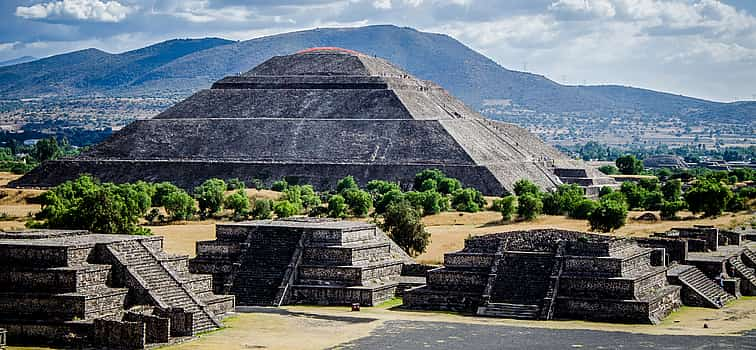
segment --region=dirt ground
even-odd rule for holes
[[[558,329],[570,329],[626,332],[657,335],[737,335],[756,328],[756,298],[745,297],[720,310],[684,307],[671,315],[660,325],[635,325],[602,323],[579,321],[527,321],[474,317],[450,313],[405,311],[387,306],[364,308],[359,312],[352,312],[346,307],[289,306],[277,311],[255,312],[260,308],[253,308],[245,312],[245,308],[241,308],[237,315],[226,321],[227,328],[206,334],[195,341],[168,347],[168,349],[283,349],[302,350],[332,348],[346,342],[367,336],[384,322],[394,320],[444,322]],[[296,331],[297,337],[291,336]]]

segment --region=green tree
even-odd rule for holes
[[[518,197],[523,195],[527,193],[533,194],[535,196],[540,196],[540,190],[537,185],[530,181],[526,179],[520,179],[514,183],[513,188],[515,193]]]
[[[362,190],[356,189],[351,189],[344,192],[343,197],[345,202],[348,206],[354,216],[361,217],[366,216],[373,205],[372,196],[367,192]]]
[[[599,191],[599,198],[603,197],[613,192],[614,192],[614,189],[612,187],[606,186],[602,186]]]
[[[677,201],[680,199],[681,191],[681,181],[678,179],[672,179],[667,181],[662,185],[661,189],[663,196],[666,201]]]
[[[421,185],[419,191],[423,192],[428,191],[437,191],[437,188],[438,184],[436,180],[432,179],[428,179],[424,180]]]
[[[584,220],[588,218],[593,211],[598,207],[599,203],[596,201],[588,199],[583,199],[570,211],[568,213],[569,218]]]
[[[39,162],[56,159],[62,155],[62,151],[55,137],[51,137],[49,138],[45,138],[38,141],[31,150],[30,155]]]
[[[204,218],[220,212],[223,208],[224,193],[227,188],[225,181],[215,178],[211,178],[202,183],[200,186],[195,187],[194,192],[194,197],[198,202],[200,215]]]
[[[486,202],[481,192],[473,188],[466,188],[464,189],[458,189],[452,194],[451,205],[455,210],[465,212],[477,212],[485,208]]]
[[[636,175],[641,173],[644,169],[642,161],[637,159],[634,155],[627,155],[617,158],[615,162],[618,169],[621,174],[630,175]]]
[[[643,208],[646,210],[659,210],[662,205],[664,200],[664,196],[662,192],[657,190],[655,191],[647,192],[644,197],[643,202]]]
[[[336,191],[338,193],[342,194],[349,190],[358,189],[359,189],[359,187],[356,181],[353,176],[346,176],[337,182]]]
[[[348,206],[347,205],[344,197],[340,195],[336,194],[336,195],[331,196],[328,202],[328,216],[334,218],[342,218],[346,217],[347,213]]]
[[[614,175],[619,173],[619,172],[618,168],[612,165],[603,165],[599,167],[598,170],[607,175]]]
[[[297,206],[287,200],[282,200],[275,203],[273,207],[273,210],[278,218],[284,218],[288,217],[293,216],[299,213]]]
[[[273,191],[282,192],[287,189],[289,185],[287,181],[285,179],[281,179],[274,182],[271,186],[271,190]]]
[[[542,200],[544,207],[543,212],[550,215],[562,215],[571,211],[584,197],[584,190],[579,186],[575,184],[564,184],[557,187],[556,191],[552,193],[546,193],[542,195]]]
[[[515,197],[511,195],[502,198],[495,201],[499,201],[493,206],[497,207],[498,211],[502,216],[502,220],[506,222],[512,220],[512,216],[515,210]]]
[[[230,190],[236,190],[245,189],[246,187],[244,182],[237,178],[232,178],[227,181],[227,189]]]
[[[396,188],[395,190],[391,190],[382,195],[375,203],[375,211],[377,214],[381,214],[385,213],[387,207],[391,204],[405,199],[405,194]]]
[[[257,220],[262,220],[271,219],[273,214],[272,209],[273,205],[273,201],[269,199],[256,199],[252,202],[253,208],[251,214],[252,217]]]
[[[375,199],[378,196],[383,195],[392,190],[400,191],[400,186],[396,183],[383,180],[372,180],[367,183],[366,188],[367,191],[374,195]]]
[[[424,252],[430,242],[430,234],[425,229],[418,212],[411,204],[406,201],[399,201],[388,206],[383,221],[380,225],[382,229],[386,231],[392,240],[411,256],[416,256]]]
[[[34,216],[38,220],[43,220],[41,226],[50,228],[71,229],[85,229],[96,233],[115,234],[150,234],[149,230],[138,226],[138,220],[147,213],[150,203],[149,193],[142,192],[143,187],[128,184],[118,185],[107,183],[102,184],[94,178],[84,175],[74,180],[65,182],[44,193],[41,197],[42,210]]]
[[[439,193],[446,195],[454,193],[457,190],[462,188],[462,184],[458,179],[445,177],[438,181],[437,189]]]
[[[245,218],[249,213],[250,203],[249,199],[243,189],[240,189],[227,196],[224,201],[224,206],[229,209],[233,210],[234,214],[233,215],[234,220],[239,220]]]
[[[598,207],[589,214],[588,219],[591,229],[603,232],[610,232],[625,225],[628,209],[625,203],[614,200],[600,200]]]
[[[660,208],[660,215],[662,219],[668,219],[675,218],[678,211],[682,210],[686,208],[686,203],[679,199],[675,201],[663,201],[663,202]]]
[[[190,220],[196,211],[197,211],[194,199],[189,194],[184,191],[179,189],[179,190],[169,193],[162,198],[162,203],[169,216],[174,220]]]
[[[700,178],[685,192],[684,197],[688,207],[693,213],[698,213],[703,212],[704,216],[713,216],[721,214],[723,210],[727,207],[727,203],[732,199],[733,194],[729,187],[716,179],[710,178]]]
[[[413,187],[415,190],[422,191],[422,185],[425,180],[431,179],[437,183],[446,177],[440,170],[436,169],[425,169],[415,175],[414,183]]]
[[[168,195],[175,192],[184,192],[181,189],[169,182],[161,182],[154,185],[155,189],[152,199],[152,205],[160,207],[160,206],[164,206],[164,198]]]
[[[644,203],[647,192],[644,188],[639,186],[635,183],[631,181],[626,181],[621,184],[621,188],[620,190],[626,199],[629,208],[642,208],[644,205]]]
[[[517,209],[518,217],[524,220],[528,220],[529,221],[535,219],[541,212],[543,208],[543,204],[539,196],[527,192],[522,195],[517,197],[518,204]]]

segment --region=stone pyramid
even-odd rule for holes
[[[135,121],[90,150],[72,159],[49,161],[16,182],[17,186],[52,186],[83,173],[93,174],[104,181],[124,182],[137,180],[170,181],[181,187],[190,188],[211,177],[238,178],[248,182],[258,179],[268,184],[281,178],[312,184],[319,189],[333,188],[339,178],[352,174],[361,184],[373,179],[398,180],[406,189],[417,172],[434,167],[488,194],[500,194],[520,178],[530,179],[545,189],[563,183],[559,171],[585,187],[598,186],[594,171],[574,162],[524,129],[513,125],[489,120],[472,110],[435,83],[418,79],[382,59],[339,48],[315,48],[284,56],[273,57],[246,73],[220,79],[209,88],[198,92],[151,119]]]

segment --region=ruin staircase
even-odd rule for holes
[[[523,304],[503,303],[491,302],[491,297],[496,280],[499,265],[504,258],[504,251],[506,251],[506,245],[505,241],[501,241],[498,246],[490,270],[488,278],[482,299],[482,304],[477,310],[476,314],[479,316],[496,317],[516,319],[537,319],[541,308],[537,305]]]
[[[559,241],[557,247],[556,253],[554,257],[555,261],[550,278],[549,286],[546,295],[543,300],[543,306],[540,313],[539,318],[543,320],[549,320],[553,318],[557,295],[559,290],[559,283],[564,267],[564,253],[566,249],[566,241]]]
[[[116,259],[125,267],[125,271],[142,287],[161,309],[180,309],[192,315],[192,334],[195,335],[201,332],[222,327],[222,325],[208,309],[206,305],[191,291],[182,284],[177,276],[164,266],[156,254],[146,247],[142,241],[130,241],[119,244],[110,245],[107,248]]]
[[[705,303],[702,305],[693,305],[714,308],[722,308],[726,303],[736,298],[722,289],[712,280],[705,275],[701,270],[694,266],[677,264],[671,267],[668,271],[668,276],[672,277],[674,284],[678,284],[686,288],[688,293],[694,293],[698,299]]]
[[[746,266],[740,256],[736,256],[728,259],[727,261],[730,268],[730,274],[741,279],[741,291],[743,295],[756,295],[756,274],[753,269]]]
[[[307,239],[308,235],[302,235],[297,243],[297,247],[285,272],[281,284],[278,289],[275,299],[276,306],[279,307],[289,302],[291,291],[291,285],[293,285],[297,279],[297,271],[303,259],[304,248],[307,244]]]
[[[756,252],[747,247],[746,246],[742,253],[741,257],[743,261],[747,266],[752,268],[756,268]]]

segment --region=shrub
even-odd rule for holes
[[[498,211],[502,216],[502,221],[510,221],[514,212],[515,208],[514,203],[515,205],[515,196],[510,195],[495,201],[499,201],[493,206],[497,207]]]
[[[227,181],[227,189],[230,190],[234,190],[245,189],[246,187],[244,183],[244,182],[237,178],[232,178]]]
[[[621,187],[621,191],[624,195],[629,208],[643,208],[646,194],[647,191],[643,188],[632,182],[628,181],[622,183]]]
[[[446,195],[454,193],[457,190],[462,188],[462,184],[458,179],[445,177],[438,181],[437,188],[439,193]]]
[[[365,191],[357,189],[351,189],[343,193],[343,198],[354,216],[361,217],[366,216],[373,205],[372,197]],[[330,200],[329,203],[330,206]]]
[[[588,199],[583,199],[570,211],[568,213],[569,218],[584,220],[588,218],[593,211],[598,207],[599,203],[596,201]]]
[[[599,167],[598,170],[607,175],[614,175],[619,173],[619,172],[618,168],[612,165],[603,165]]]
[[[680,200],[674,201],[668,201],[664,200],[660,208],[660,215],[662,219],[668,219],[676,217],[676,213],[686,207],[686,203]]]
[[[356,189],[360,189],[356,182],[353,176],[346,176],[337,182],[336,191],[338,193],[342,194],[348,190]]]
[[[606,186],[602,186],[599,191],[599,198],[603,197],[613,192],[614,192],[614,189],[612,187]]]
[[[168,195],[175,192],[183,191],[183,190],[169,182],[162,182],[154,185],[154,189],[155,189],[154,193],[152,197],[152,205],[160,207],[160,206],[164,206],[163,199]]]
[[[227,185],[223,180],[215,178],[206,180],[202,185],[194,188],[194,196],[198,202],[200,215],[203,217],[207,217],[221,211],[223,207],[224,193],[227,189]]]
[[[388,192],[393,190],[400,191],[400,187],[397,183],[381,180],[370,180],[366,186],[366,190],[375,196],[383,195]]]
[[[289,185],[287,181],[283,179],[274,182],[271,186],[271,190],[275,191],[282,192],[287,189]]]
[[[458,189],[452,194],[451,205],[456,211],[471,212],[477,212],[483,209],[486,203],[482,193],[476,189],[472,188],[467,188],[463,189]]]
[[[391,204],[405,199],[405,194],[398,190],[391,190],[384,194],[376,201],[375,206],[375,211],[377,214],[381,214],[385,213],[386,208]]]
[[[621,174],[630,175],[636,175],[641,173],[644,169],[642,161],[638,160],[634,155],[627,155],[617,158],[615,162],[618,169]]]
[[[196,211],[197,211],[194,199],[189,194],[182,190],[178,190],[170,193],[163,197],[163,205],[166,211],[172,220],[190,220]]]
[[[244,189],[240,189],[225,198],[225,207],[234,211],[233,217],[236,220],[244,218],[248,215],[250,204],[249,198],[248,198],[243,190]]]
[[[697,180],[688,190],[685,194],[684,197],[689,209],[694,213],[704,212],[704,216],[714,216],[719,214],[727,207],[727,203],[732,199],[733,194],[729,187],[714,179],[703,178]]]
[[[298,214],[298,209],[296,205],[292,203],[287,200],[282,200],[275,203],[273,207],[273,210],[278,218],[284,218],[292,216]]]
[[[412,205],[406,201],[399,201],[388,206],[384,215],[383,223],[380,224],[381,228],[387,232],[390,238],[406,252],[412,256],[416,256],[424,252],[430,242],[430,234],[426,231],[424,226],[421,221],[419,212],[414,209]]]
[[[664,200],[664,196],[661,191],[652,191],[646,193],[643,199],[643,207],[646,210],[659,210]]]
[[[272,209],[273,205],[273,201],[269,199],[255,199],[252,204],[253,204],[253,208],[251,214],[252,217],[257,220],[271,219],[273,214]]]
[[[533,194],[535,196],[540,196],[540,190],[537,185],[530,181],[526,179],[520,179],[514,183],[513,188],[515,193],[518,197],[523,195],[527,193]]]
[[[437,191],[437,181],[429,178],[430,179],[425,179],[420,186],[420,187],[419,191],[423,192],[428,191]]]
[[[347,211],[347,206],[345,200],[345,198],[338,194],[331,196],[328,202],[328,216],[334,218],[342,218],[346,217]]]
[[[603,232],[610,232],[625,225],[628,209],[625,203],[613,200],[601,200],[596,208],[591,213],[588,217],[588,220],[590,224],[591,230],[597,230]]]
[[[518,217],[524,220],[532,220],[536,218],[541,212],[543,208],[543,203],[539,197],[531,193],[525,193],[522,195],[517,197],[518,204],[517,209]]]
[[[423,182],[429,179],[433,180],[437,183],[442,180],[446,176],[440,170],[436,169],[426,169],[415,175],[413,187],[416,190],[422,191],[422,186]]]
[[[676,201],[680,199],[681,191],[681,181],[678,179],[672,179],[667,181],[662,185],[661,190],[663,196],[666,201]]]
[[[577,185],[573,184],[568,185],[564,184],[559,186],[555,192],[551,193],[546,193],[542,195],[543,208],[543,212],[550,215],[562,215],[571,211],[584,197],[584,190]]]

